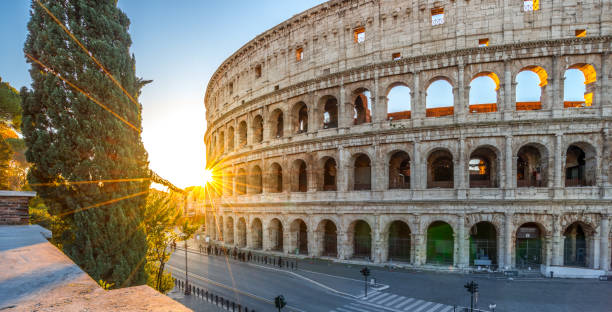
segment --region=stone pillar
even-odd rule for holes
[[[383,154],[379,144],[375,142],[374,147],[374,158],[371,163],[372,164],[371,170],[373,171],[371,176],[372,180],[372,190],[377,191],[384,191],[386,186],[385,179],[388,171],[384,170],[387,162],[383,159],[385,158]]]
[[[514,266],[512,262],[513,246],[513,240],[512,242],[513,237],[512,233],[513,229],[513,217],[514,217],[512,213],[506,213],[505,216],[504,230],[505,232],[505,260],[504,262],[507,269],[509,269]]]
[[[338,257],[340,260],[344,260],[348,259],[348,253],[347,248],[348,240],[348,236],[346,231],[342,230],[337,232],[338,237],[337,241]]]
[[[562,172],[563,155],[562,146],[562,139],[563,133],[556,133],[555,149],[554,162],[554,188],[559,189],[563,187],[562,180],[563,173]]]
[[[375,263],[380,263],[383,261],[383,257],[382,253],[383,245],[381,231],[381,224],[380,215],[376,215],[375,223],[372,235],[374,241],[372,245],[372,261]]]
[[[559,77],[560,70],[558,69],[559,65],[558,56],[554,55],[552,58],[552,67],[551,74],[548,78],[550,87],[546,88],[549,92],[548,102],[544,108],[552,109],[552,116],[558,116],[563,108],[564,110],[563,95],[565,91],[561,89],[564,78]]]
[[[597,269],[601,268],[600,267],[601,250],[600,249],[601,245],[600,236],[594,235],[592,241],[593,251],[592,264],[592,268]]]
[[[414,265],[421,266],[419,265],[424,265],[426,262],[426,238],[424,234],[412,234],[412,238],[415,240],[414,257]]]
[[[546,252],[545,263],[546,267],[550,267],[552,263],[552,257],[553,259],[552,252],[553,239],[552,235],[550,235],[545,237],[545,254]]]
[[[461,137],[459,140],[459,151],[457,168],[456,173],[455,184],[456,182],[456,188],[463,189],[467,189],[466,180],[466,170],[465,166],[466,160],[465,149],[465,138]]]
[[[421,99],[422,92],[420,88],[419,78],[420,74],[420,71],[415,71],[413,77],[414,82],[413,87],[411,91],[412,97],[411,101],[412,119],[421,119],[425,117],[425,103]]]
[[[371,92],[372,110],[373,110],[372,114],[372,123],[379,123],[384,121],[386,116],[386,105],[382,105],[380,100],[386,97],[380,89],[379,82],[378,73],[376,70],[374,80],[374,87]]]
[[[465,120],[466,110],[467,105],[469,102],[469,98],[466,102],[466,90],[464,78],[464,65],[459,63],[458,68],[458,84],[456,93],[457,97],[455,101],[455,120],[461,121]]]
[[[458,248],[458,252],[457,254],[458,258],[455,262],[457,267],[462,268],[466,268],[469,263],[469,252],[466,251],[469,247],[466,233],[465,224],[465,215],[459,215],[458,218]]]
[[[513,113],[515,105],[515,86],[512,80],[512,75],[510,65],[510,61],[505,59],[504,64],[504,68],[503,87],[505,96],[502,103],[503,119],[506,120],[511,120],[513,117]]]
[[[599,91],[594,95],[596,104],[601,108],[601,114],[608,117],[612,112],[612,101],[610,98],[610,89],[609,79],[607,74],[599,75],[600,79],[600,85],[602,86],[595,91]],[[608,73],[608,63],[607,59],[610,53],[606,51],[600,55],[602,56],[601,63],[602,65],[600,73]]]
[[[422,166],[422,163],[419,149],[420,141],[416,139],[413,143],[413,152],[411,164],[411,169],[412,171],[410,179],[411,179],[411,188],[416,189],[423,189],[422,180],[422,175],[420,170]]]
[[[516,178],[513,171],[513,164],[516,163],[516,160],[513,153],[512,146],[512,136],[508,134],[505,138],[505,170],[504,168],[506,181],[505,184],[505,190],[506,188],[505,196],[506,198],[513,197],[513,193],[516,186]]]
[[[559,266],[563,265],[563,258],[561,252],[561,232],[560,215],[553,215],[553,222],[552,255],[552,266]]]
[[[610,269],[610,254],[609,235],[610,231],[609,220],[609,215],[603,215],[601,220],[600,231],[600,245],[601,243],[600,252],[600,259],[599,263],[602,270],[609,271]]]
[[[339,146],[338,149],[337,177],[337,190],[340,192],[344,192],[348,191],[348,177],[350,168],[349,164],[350,156],[343,146]]]

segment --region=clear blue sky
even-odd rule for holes
[[[140,101],[143,105],[143,140],[148,151],[152,169],[179,186],[201,185],[205,160],[203,137],[206,126],[203,99],[207,83],[217,66],[250,39],[296,14],[325,1],[322,0],[281,1],[275,0],[238,1],[168,0],[119,0],[119,6],[131,20],[132,49],[137,59],[137,74],[141,77],[155,81],[144,88]],[[23,54],[23,45],[27,32],[26,25],[29,19],[30,0],[0,0],[0,25],[3,35],[0,51],[0,77],[18,89],[30,85],[30,78]],[[430,106],[444,106],[451,101],[452,97],[436,96]],[[408,103],[409,99],[407,92],[399,92],[392,103]],[[493,102],[490,93],[484,92],[474,100],[485,103]],[[441,84],[438,89],[428,91],[429,96],[441,94],[450,88]],[[532,91],[527,91],[518,100],[533,100]],[[475,85],[490,86],[491,82],[474,80]]]

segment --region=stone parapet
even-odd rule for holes
[[[0,225],[24,225],[29,223],[29,200],[37,194],[33,192],[30,192],[0,191]]]

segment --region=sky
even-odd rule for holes
[[[203,139],[206,128],[204,98],[207,83],[217,67],[240,47],[259,34],[291,17],[324,1],[318,0],[283,1],[273,0],[248,1],[244,0],[218,1],[190,0],[173,1],[167,0],[119,0],[118,5],[131,20],[130,32],[133,43],[131,50],[135,54],[137,76],[154,81],[145,87],[139,100],[143,106],[143,142],[149,154],[150,168],[179,187],[202,185],[205,167],[205,148]],[[0,51],[0,77],[18,90],[23,86],[29,87],[31,82],[23,53],[23,46],[27,32],[26,25],[29,19],[30,0],[0,0],[0,25],[3,35]],[[452,87],[440,81],[428,89],[427,107],[448,106],[452,101]],[[489,78],[472,81],[472,88],[486,90],[470,96],[470,102],[487,103],[495,102],[495,93],[490,91],[494,84]],[[406,88],[390,95],[390,111],[402,111],[409,107],[409,92]],[[530,101],[538,99],[539,87],[523,90],[517,100]],[[524,74],[526,84],[537,81],[537,76],[530,72]],[[578,88],[576,94],[580,95],[582,91]],[[579,72],[570,75],[581,76]]]

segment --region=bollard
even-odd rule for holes
[[[242,308],[240,304],[238,304],[238,312],[242,312]]]
[[[218,297],[219,296],[215,295],[215,305],[219,306],[218,305]]]
[[[235,302],[232,302],[232,312],[235,312]]]
[[[205,293],[206,302],[207,301],[208,301],[209,294],[207,290]]]

